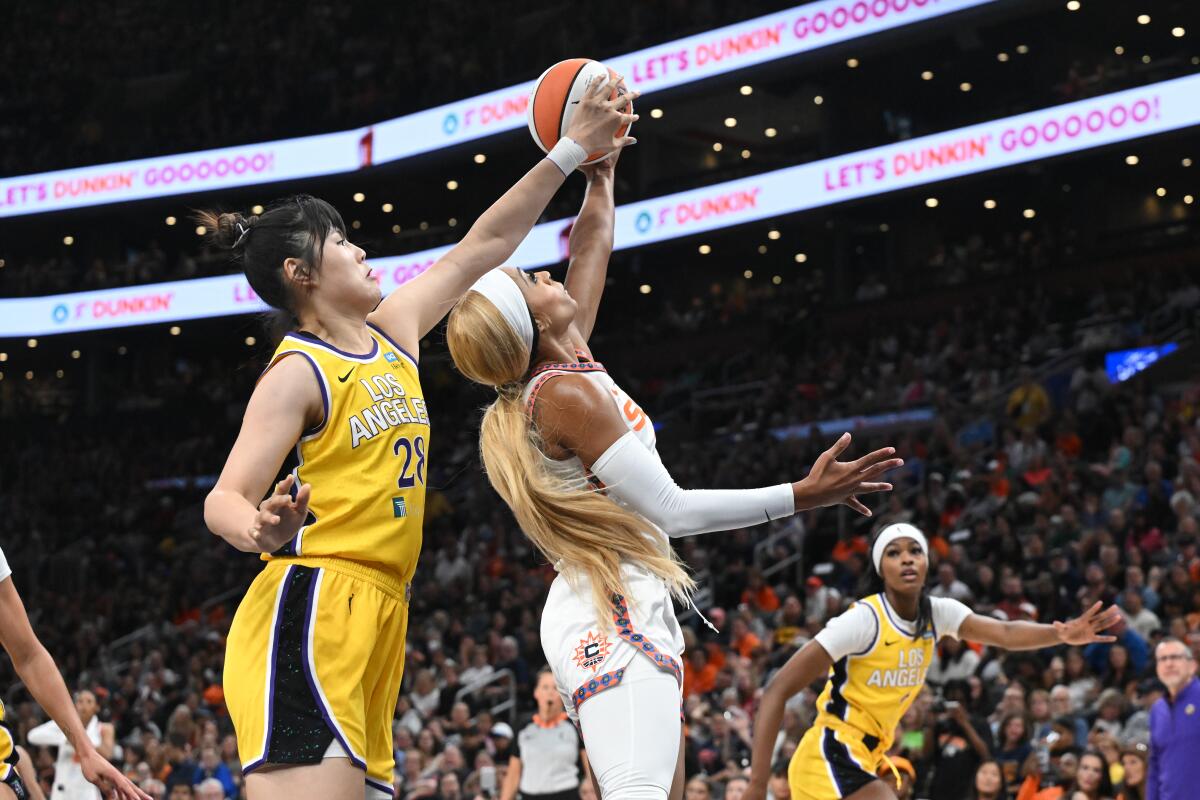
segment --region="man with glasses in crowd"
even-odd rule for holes
[[[1149,800],[1182,800],[1186,797],[1195,797],[1196,787],[1200,787],[1200,680],[1196,679],[1196,657],[1185,643],[1175,638],[1166,638],[1158,644],[1155,652],[1157,674],[1169,693],[1152,706],[1150,716],[1150,755],[1145,798]]]

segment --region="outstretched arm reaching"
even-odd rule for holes
[[[961,623],[958,634],[959,638],[999,647],[1009,650],[1029,650],[1055,646],[1061,644],[1084,645],[1096,642],[1112,642],[1116,640],[1114,636],[1099,633],[1117,623],[1121,616],[1120,610],[1114,606],[1102,611],[1102,602],[1097,602],[1079,617],[1065,622],[1056,621],[1050,624],[1042,624],[1020,621],[1005,622],[977,614],[971,614]]]
[[[570,257],[565,287],[578,306],[573,324],[573,338],[577,339],[576,346],[585,348],[593,330],[605,284],[608,265],[613,246],[615,218],[614,184],[616,162],[622,152],[618,150],[603,161],[581,168],[588,180],[584,202],[572,228],[569,247]]]

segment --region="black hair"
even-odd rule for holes
[[[1097,758],[1101,763],[1101,778],[1097,793],[1097,797],[1112,797],[1114,792],[1109,769],[1110,765],[1102,752],[1095,748],[1089,746],[1078,755],[1080,761],[1073,784],[1063,796],[1068,796],[1073,792],[1079,790],[1078,770],[1083,758],[1089,756]]]
[[[980,769],[987,764],[995,764],[999,770],[1000,780],[999,790],[996,796],[998,798],[1006,798],[1008,790],[1003,765],[995,758],[990,756],[980,762],[972,776],[970,800],[978,800],[979,797],[975,779]]]
[[[220,247],[231,250],[234,262],[239,262],[252,289],[265,302],[278,311],[282,321],[294,327],[298,323],[295,295],[282,266],[286,259],[295,258],[301,262],[296,274],[306,277],[320,271],[324,241],[333,232],[345,233],[346,227],[340,214],[329,202],[304,194],[273,200],[262,213],[245,216],[240,213],[196,212],[196,220],[207,228],[211,239]]]
[[[929,572],[927,569],[926,578],[926,584],[922,586],[918,603],[918,613],[914,628],[914,640],[921,639],[926,630],[931,629],[933,624],[932,609],[928,584]],[[873,558],[871,562],[869,569],[865,571],[860,593],[864,596],[874,594],[885,594],[886,586],[881,573],[874,568]],[[867,553],[873,553],[875,543],[882,529],[873,536]]]

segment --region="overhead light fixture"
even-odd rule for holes
[[[751,151],[748,149],[743,149],[740,154],[743,159],[749,159],[751,156]]]
[[[1194,200],[1192,195],[1188,194],[1183,197],[1183,202],[1188,205],[1193,204]]]
[[[257,343],[256,337],[252,336],[247,336],[244,340],[246,346],[253,346]]]
[[[711,249],[710,245],[706,244],[701,244],[698,248],[698,252],[702,255],[706,255],[711,253]]]
[[[651,285],[647,284],[642,284],[639,288],[639,292],[644,295],[647,295],[651,293],[652,289]]]
[[[753,276],[753,271],[748,269],[743,272],[743,277],[746,279],[751,279]]]
[[[165,224],[168,226],[174,226],[177,221],[176,217],[172,216],[167,216],[165,219]]]
[[[178,336],[181,332],[181,328],[178,326],[170,326],[169,331],[170,335],[174,336]]]
[[[264,206],[257,204],[251,207],[252,214],[257,215],[261,215],[264,210]]]
[[[1067,10],[1073,12],[1079,10],[1081,6],[1079,0],[1069,0],[1066,5]]]
[[[1027,219],[1033,219],[1036,215],[1036,211],[1031,208],[1025,208],[1022,213],[1023,217]]]
[[[777,135],[777,131],[774,127],[769,127],[765,129],[764,134],[767,138],[773,138]]]
[[[983,204],[985,209],[992,210],[997,207],[997,203],[994,199],[990,199],[990,198],[985,200]]]
[[[196,235],[201,236],[205,235],[207,232],[207,228],[203,225],[198,225],[195,229]]]
[[[451,191],[455,191],[459,186],[458,182],[452,179],[446,182],[446,188]]]
[[[390,203],[385,203],[381,206],[381,210],[385,213],[389,213],[393,211],[394,205]]]
[[[972,88],[972,83],[965,81],[961,83],[959,87],[962,92],[970,92]]]
[[[739,90],[741,95],[746,96],[750,96],[753,92],[753,87],[749,85],[742,85]]]
[[[1125,157],[1125,163],[1130,166],[1137,166],[1140,160],[1137,155],[1132,154]]]
[[[724,123],[725,127],[730,128],[734,128],[737,124],[737,119],[733,117],[728,117],[724,119]]]
[[[890,226],[886,223],[880,223],[879,228],[880,232],[885,233],[889,232]]]
[[[781,238],[781,231],[773,229],[767,232],[768,239],[773,240],[777,240]]]
[[[482,153],[476,153],[473,158],[474,163],[479,164],[484,164],[487,159],[486,155]]]
[[[933,71],[926,70],[921,73],[921,79],[925,81],[933,80],[934,75]]]
[[[71,235],[67,235],[63,237],[63,245],[70,246],[74,244],[74,237]]]
[[[361,192],[356,192],[353,196],[353,201],[357,203],[362,203],[365,199],[365,194]]]
[[[1028,54],[1029,50],[1028,46],[1024,44],[1021,44],[1016,47],[1016,52],[1021,55]]]
[[[398,224],[394,224],[392,227],[392,232],[395,234],[399,234],[401,231],[401,226]]]
[[[713,152],[721,152],[724,146],[719,142],[715,142],[712,146]]]
[[[822,105],[824,101],[823,96],[819,95],[815,95],[813,99],[814,104],[818,105]]]
[[[81,351],[77,349],[71,352],[71,358],[76,360],[81,357]]]
[[[1151,63],[1152,59],[1150,55],[1146,54],[1141,57],[1142,63],[1147,64]]]
[[[352,229],[357,230],[361,229],[361,221],[357,220],[353,220],[351,224]]]
[[[1192,159],[1188,157],[1183,158],[1181,163],[1183,167],[1187,168],[1192,166]]]
[[[852,57],[847,60],[846,64],[849,68],[853,69],[858,67],[860,63],[858,59]]]
[[[782,282],[782,277],[778,275],[774,275],[771,282],[775,285],[780,285]]]
[[[1167,192],[1165,187],[1158,187],[1154,193],[1159,197],[1165,197]]]
[[[449,227],[456,227],[457,225],[457,219],[452,217],[453,218],[449,218],[447,223]]]
[[[1151,21],[1151,17],[1147,14],[1140,14],[1137,18],[1137,22],[1142,25],[1148,25]]]
[[[31,338],[27,340],[27,347],[31,349],[36,349],[38,345],[38,340],[35,338]]]
[[[925,203],[926,207],[931,208],[936,208],[939,204],[939,200],[935,197],[926,198]]]
[[[794,261],[797,263],[805,263],[808,259],[807,255],[802,252],[794,254]]]
[[[997,60],[1000,62],[1008,62],[1010,59],[1010,55],[1006,52],[1002,51],[997,54]]]
[[[659,108],[653,108],[650,112],[650,116],[655,119],[659,119],[662,118],[664,114],[663,109]]]
[[[1114,53],[1117,55],[1122,55],[1125,53],[1125,49],[1122,45],[1117,45],[1114,49]]]
[[[1172,35],[1176,38],[1180,38],[1184,37],[1186,32],[1184,28],[1180,26],[1176,26],[1171,30]]]
[[[759,245],[756,251],[760,254],[765,254],[769,251],[766,245]]]

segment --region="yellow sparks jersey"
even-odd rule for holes
[[[312,366],[322,394],[325,415],[318,426],[305,432],[296,446],[295,490],[303,483],[312,484],[308,520],[291,541],[263,560],[280,557],[335,557],[377,568],[407,583],[414,573],[421,548],[429,441],[429,421],[415,359],[375,326],[367,324],[373,341],[369,353],[360,355],[343,352],[305,331],[286,334],[276,351],[267,370],[284,358],[302,357]]]
[[[877,624],[874,640],[864,651],[848,655],[833,664],[827,683],[817,702],[818,715],[816,723],[835,728],[849,726],[880,741],[883,753],[891,747],[897,725],[923,686],[937,638],[931,625],[919,639],[914,639],[909,627],[900,622],[891,606],[877,593],[859,601],[873,612]]]

